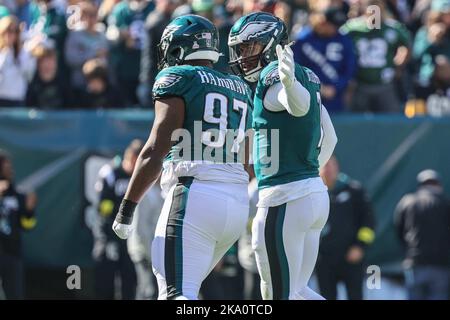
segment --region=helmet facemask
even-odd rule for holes
[[[182,64],[184,59],[183,58],[184,53],[182,47],[171,47],[170,42],[166,40],[162,40],[160,44],[157,45],[157,50],[158,70],[161,70],[167,67]]]
[[[256,82],[263,67],[267,65],[268,61],[265,57],[265,52],[267,51],[268,47],[261,42],[256,40],[257,41],[248,41],[244,42],[234,45],[230,46],[230,67],[234,73],[243,77],[250,82]]]

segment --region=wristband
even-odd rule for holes
[[[117,223],[130,225],[132,223],[134,211],[137,205],[138,204],[134,202],[126,199],[123,199],[120,205],[119,210],[115,219]]]

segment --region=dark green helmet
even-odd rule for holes
[[[230,32],[228,42],[230,53],[230,67],[234,73],[245,78],[248,82],[256,82],[263,67],[277,59],[276,50],[276,45],[280,44],[284,46],[288,43],[288,35],[286,26],[282,20],[268,13],[259,12],[249,14],[240,18],[233,26]]]
[[[189,60],[208,60],[214,63],[218,61],[219,57],[219,39],[216,27],[206,18],[196,15],[186,15],[175,18],[165,29],[158,47],[158,66],[159,70],[171,66],[179,65]]]

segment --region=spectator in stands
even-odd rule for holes
[[[67,39],[65,46],[65,55],[67,64],[71,72],[71,84],[74,89],[81,91],[85,86],[86,82],[82,72],[82,68],[85,62],[94,58],[100,58],[107,59],[108,49],[108,42],[104,33],[98,30],[97,23],[97,9],[95,5],[88,1],[83,1],[78,4],[80,11],[80,20],[69,33]]]
[[[276,1],[274,7],[273,14],[277,17],[284,21],[289,31],[292,27],[292,20],[291,18],[293,14],[293,9],[292,2],[288,0],[284,0],[280,1]]]
[[[115,279],[117,275],[121,280],[121,298],[125,300],[130,300],[135,299],[136,291],[136,275],[133,263],[130,258],[127,247],[127,243],[116,236],[112,229],[115,214],[119,208],[121,200],[126,191],[128,184],[133,172],[137,158],[143,147],[143,142],[139,140],[133,140],[124,152],[123,158],[119,165],[112,164],[108,164],[101,168],[98,181],[95,186],[96,190],[99,195],[99,204],[98,208],[99,220],[98,232],[94,232],[94,241],[93,256],[95,260],[95,283],[96,297],[99,299],[115,299],[117,289]]]
[[[124,107],[124,102],[120,90],[109,81],[108,70],[105,61],[102,59],[93,59],[86,62],[83,66],[83,74],[87,82],[86,89],[82,95],[80,104],[78,106],[77,101],[73,102],[75,107],[79,107],[92,109],[97,108],[119,108]]]
[[[407,7],[411,4],[416,1],[409,1],[389,0],[385,0],[386,8],[394,19],[404,24],[406,24],[408,21],[410,14],[410,9]]]
[[[423,96],[422,89],[427,89],[433,76],[436,64],[436,56],[442,55],[450,59],[450,0],[433,0],[426,24],[417,32],[414,43],[413,52],[413,57],[418,68],[418,81],[417,96]]]
[[[322,102],[329,112],[335,112],[344,111],[344,94],[350,81],[354,74],[356,67],[356,59],[352,39],[347,35],[342,34],[339,29],[346,21],[346,16],[343,10],[335,7],[329,7],[324,11],[310,13],[310,19],[311,27],[306,27],[301,31],[293,48],[295,61],[300,64],[309,68],[317,74],[321,81],[321,92]]]
[[[158,57],[157,52],[159,43],[164,30],[172,19],[171,17],[173,12],[179,4],[181,0],[155,0],[156,5],[155,10],[148,15],[145,24],[145,31],[147,35],[144,39],[143,47],[141,56],[140,75],[139,79],[140,83],[138,94],[140,105],[144,107],[153,107],[152,94],[151,95],[154,80],[158,72]]]
[[[12,12],[18,19],[20,23],[24,23],[24,27],[26,31],[32,24],[33,13],[37,8],[36,9],[36,4],[31,0],[15,0],[14,3],[14,7],[12,8]]]
[[[98,20],[106,26],[108,18],[112,12],[114,8],[121,0],[102,0],[98,10]]]
[[[9,8],[3,5],[0,5],[0,18],[1,18],[11,15]]]
[[[244,0],[242,1],[243,5],[243,15],[249,14],[249,13],[258,11],[271,13],[273,14],[275,6],[275,5],[277,1],[271,0]]]
[[[215,5],[214,0],[193,0],[192,5],[193,13],[204,17],[208,19],[214,23],[218,31],[219,35],[219,49],[222,54],[219,58],[218,62],[213,66],[217,70],[226,73],[230,73],[231,71],[228,64],[229,60],[228,36],[233,24],[233,22],[226,15],[222,6]]]
[[[34,74],[36,66],[36,61],[32,53],[41,40],[39,37],[36,37],[26,43],[22,43],[20,38],[21,32],[17,19],[13,16],[7,16],[0,19],[0,107],[24,106],[28,83],[32,78]]]
[[[22,249],[21,236],[22,232],[33,229],[36,224],[36,220],[34,212],[36,207],[37,199],[35,193],[24,194],[18,191],[15,186],[13,177],[14,175],[12,162],[8,154],[0,150],[0,281],[7,299],[24,299],[24,272],[22,256]]]
[[[49,109],[56,110],[66,108],[71,106],[71,90],[67,80],[62,76],[58,67],[57,55],[53,45],[48,44],[47,46],[43,45],[40,46],[36,53],[37,57],[37,70],[33,79],[28,88],[26,100],[26,106],[42,109]]]
[[[31,24],[29,33],[33,35],[42,34],[54,41],[57,54],[58,54],[58,68],[64,71],[66,67],[64,57],[64,47],[67,34],[67,26],[65,13],[62,7],[58,5],[56,0],[36,0],[37,5],[35,5],[32,14]]]
[[[139,78],[141,58],[141,52],[143,48],[144,38],[146,35],[144,26],[146,18],[154,8],[154,3],[147,0],[124,0],[116,5],[108,19],[107,37],[112,43],[110,60],[118,86],[122,90],[127,106],[133,106],[138,104],[137,89],[139,82]]]
[[[449,267],[450,257],[450,203],[444,192],[438,173],[433,170],[424,170],[418,174],[417,179],[418,187],[416,192],[404,196],[397,205],[394,216],[394,222],[399,238],[406,249],[406,256],[404,261],[405,279],[410,300],[449,300],[450,288],[450,271]]]
[[[413,34],[416,34],[417,32],[422,26],[426,20],[426,16],[428,15],[433,0],[418,0],[412,5],[411,6],[411,10],[409,18],[407,24],[408,28],[412,31]]]
[[[388,19],[384,2],[380,0],[363,0],[363,15],[348,21],[341,30],[352,37],[356,50],[358,60],[356,78],[356,84],[351,99],[350,110],[354,112],[401,112],[403,107],[398,95],[395,81],[400,75],[408,60],[410,43],[408,30],[396,20]],[[371,6],[377,6],[380,10],[380,19],[374,18],[377,14],[367,9]],[[379,20],[380,25],[376,25]]]
[[[435,68],[428,86],[423,87],[419,90],[416,90],[416,95],[415,99],[410,99],[405,110],[405,114],[409,117],[426,114],[437,117],[446,116],[450,115],[450,59],[444,55],[437,55],[434,59]]]
[[[172,15],[172,19],[174,19],[178,17],[184,15],[191,14],[193,13],[191,5],[191,0],[180,0],[180,5],[174,10]]]
[[[226,10],[231,16],[231,20],[235,22],[236,21],[242,16],[243,16],[243,10],[244,10],[243,6],[243,2],[240,0],[228,0],[226,3]]]
[[[340,171],[337,159],[333,156],[321,171],[321,175],[329,190],[330,200],[330,211],[328,221],[322,232],[318,259],[316,269],[320,292],[325,298],[335,300],[337,296],[337,284],[342,281],[345,285],[348,299],[353,300],[363,300],[364,264],[364,257],[367,247],[373,243],[375,235],[374,230],[374,218],[369,200],[360,183],[351,179]]]

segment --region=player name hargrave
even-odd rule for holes
[[[247,94],[246,88],[246,84],[240,80],[234,79],[222,78],[215,75],[209,72],[203,71],[197,71],[197,72],[200,77],[202,83],[212,84],[221,87],[232,90],[243,95]]]

